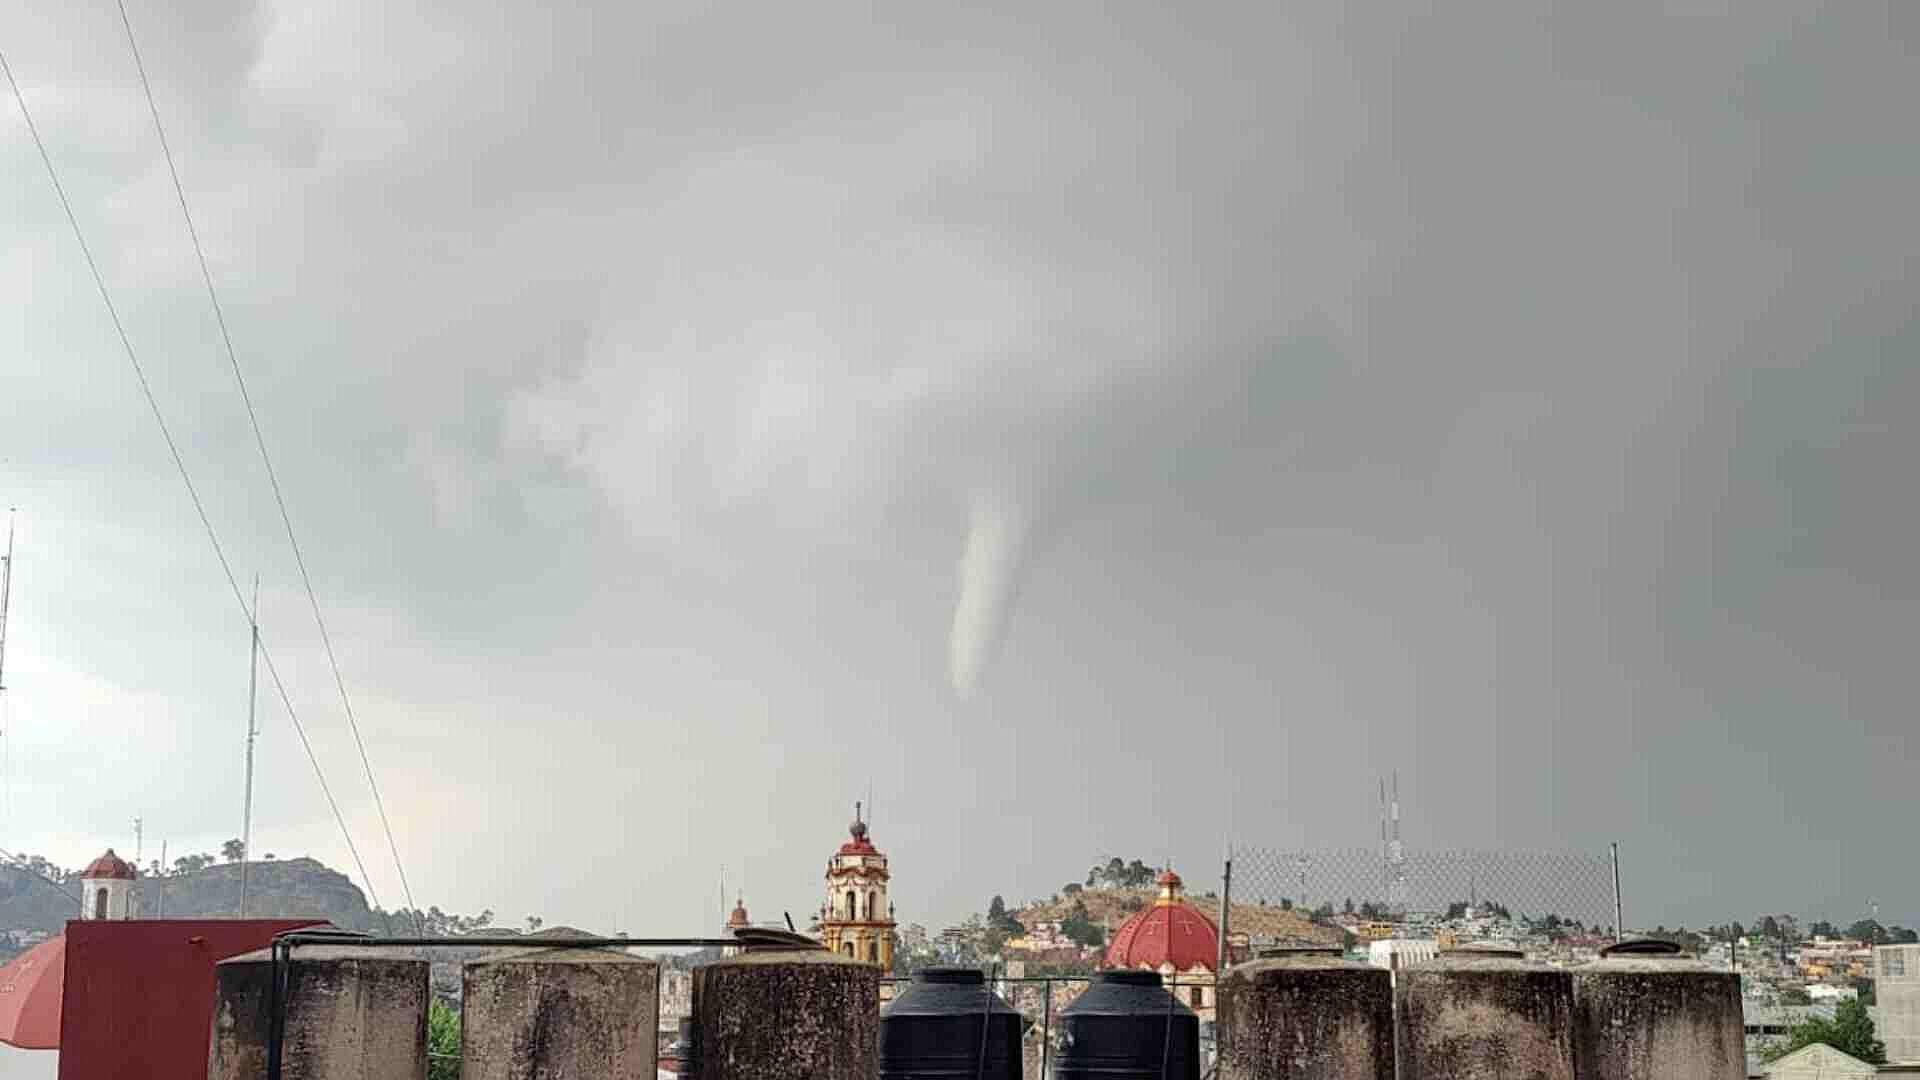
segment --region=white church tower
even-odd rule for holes
[[[111,848],[90,864],[81,873],[82,903],[81,918],[87,920],[125,920],[131,918],[133,886],[137,876],[135,868],[117,856]]]

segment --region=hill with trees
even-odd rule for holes
[[[272,855],[247,863],[248,917],[320,919],[352,931],[457,936],[483,930],[518,932],[495,927],[491,909],[470,916],[444,912],[436,906],[420,911],[386,911],[369,905],[364,892],[345,875],[312,858],[275,859]],[[238,915],[240,883],[239,842],[225,845],[226,862],[201,854],[181,856],[167,869],[152,861],[134,886],[134,911],[146,918],[230,918]],[[58,866],[39,856],[22,856],[0,866],[0,931],[59,933],[80,910],[79,871]],[[539,931],[542,920],[529,917],[525,930]]]

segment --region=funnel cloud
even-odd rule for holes
[[[959,564],[959,586],[949,640],[949,675],[954,691],[964,698],[972,694],[1005,635],[1017,591],[1027,527],[1018,508],[1010,501],[993,495],[974,499],[967,534]]]

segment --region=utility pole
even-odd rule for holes
[[[244,919],[247,914],[251,819],[255,750],[255,744],[258,733],[256,712],[257,690],[257,668],[260,637],[258,623],[259,597],[259,579],[256,573],[254,582],[253,603],[250,615],[251,643],[250,650],[249,704],[247,715],[243,825],[241,841],[239,917]]]
[[[10,602],[10,590],[14,548],[14,534],[13,509],[10,507],[7,548],[6,556],[0,559],[0,691],[5,691],[4,666],[8,607]]]
[[[136,838],[136,851],[135,868],[137,872],[143,860],[143,818],[136,816],[132,823]]]
[[[14,508],[9,507],[7,553],[0,561],[0,816],[6,817],[11,825],[9,810],[10,796],[9,762],[6,750],[6,725],[9,718],[5,710],[5,696],[4,665],[14,548]]]

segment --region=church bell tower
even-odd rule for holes
[[[829,861],[826,872],[827,897],[820,914],[819,925],[824,945],[832,952],[890,970],[893,962],[895,919],[888,893],[890,876],[887,857],[870,842],[868,825],[861,817],[862,804],[856,803],[855,817],[849,828],[850,837]]]

